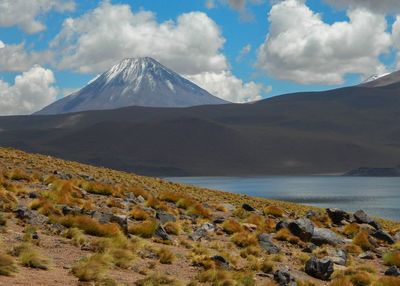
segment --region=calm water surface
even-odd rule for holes
[[[354,211],[362,209],[372,216],[378,216],[393,220],[400,221],[400,178],[352,177],[317,176],[309,177],[294,177],[271,176],[267,177],[178,177],[166,178],[167,180],[235,193],[280,200],[295,202],[324,208],[329,207],[337,207],[349,211]]]

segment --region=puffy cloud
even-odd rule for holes
[[[400,1],[396,0],[323,0],[333,6],[339,8],[347,9],[348,8],[366,8],[372,12],[387,13],[395,13],[400,11]]]
[[[25,71],[30,68],[35,64],[45,64],[50,63],[53,54],[49,51],[41,52],[27,52],[23,43],[14,45],[8,45],[0,41],[0,71],[5,71],[18,72]]]
[[[5,27],[18,26],[25,32],[31,34],[45,30],[45,25],[41,21],[36,18],[47,13],[52,10],[60,12],[69,11],[73,11],[75,7],[75,4],[73,0],[37,0],[33,1],[19,0],[0,0],[0,26]]]
[[[397,16],[395,21],[392,27],[392,34],[393,44],[397,50],[397,69],[400,69],[400,16]]]
[[[248,44],[242,48],[239,53],[237,57],[236,56],[236,61],[239,62],[246,56],[249,54],[252,48],[253,47],[249,44]]]
[[[133,57],[150,56],[159,60],[176,71],[186,74],[194,74],[206,71],[221,71],[227,67],[227,59],[220,51],[225,41],[216,23],[205,14],[200,12],[193,12],[180,15],[176,21],[167,21],[159,24],[152,12],[144,11],[132,12],[129,5],[113,5],[108,1],[104,1],[100,6],[78,18],[69,18],[65,20],[61,31],[50,45],[53,49],[61,51],[59,55],[60,59],[59,67],[63,69],[73,69],[85,73],[95,73],[102,72],[125,57]]]
[[[187,78],[191,80],[197,84],[201,87],[207,90],[212,94],[228,101],[238,103],[242,103],[254,101],[262,99],[262,94],[270,92],[273,89],[269,86],[267,87],[262,84],[256,83],[252,81],[245,83],[240,79],[234,76],[231,72],[227,71],[223,71],[218,73],[210,72],[205,72],[197,75],[187,76]]]
[[[52,71],[44,68],[38,65],[36,65],[21,75],[16,76],[14,85],[10,85],[0,79],[0,115],[15,115],[30,114],[40,109],[54,101],[58,92],[56,88],[54,87],[55,79]]]
[[[257,54],[257,66],[276,78],[294,81],[305,84],[340,84],[344,82],[344,75],[351,73],[361,74],[367,76],[374,74],[380,74],[385,71],[385,67],[379,60],[379,56],[388,51],[391,45],[391,36],[386,32],[387,24],[384,15],[375,14],[365,9],[350,9],[347,13],[350,21],[336,22],[331,25],[323,22],[320,15],[313,12],[306,5],[304,0],[285,0],[274,5],[269,14],[270,29],[265,41],[259,48]]]

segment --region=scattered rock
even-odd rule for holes
[[[189,236],[190,239],[195,241],[199,241],[203,239],[209,239],[209,237],[208,233],[214,231],[215,231],[215,227],[213,224],[209,223],[205,223],[191,234]]]
[[[343,210],[336,208],[327,208],[326,211],[329,217],[333,223],[337,225],[341,225],[343,220],[348,220],[350,217],[350,215],[346,212]]]
[[[214,219],[213,223],[216,224],[222,224],[225,220],[225,218],[221,217]]]
[[[260,246],[270,254],[275,254],[280,252],[280,248],[273,243],[272,239],[272,235],[270,234],[263,233],[258,236],[258,238]]]
[[[366,260],[373,260],[375,257],[374,253],[370,251],[365,251],[367,252],[364,252],[358,255],[358,258]]]
[[[385,275],[388,276],[396,276],[396,277],[400,276],[400,270],[399,268],[395,266],[393,266],[389,267],[385,272]]]
[[[157,229],[156,230],[154,235],[159,238],[165,241],[167,240],[171,240],[171,237],[170,237],[162,226],[163,225],[158,225]]]
[[[36,231],[32,233],[32,239],[34,240],[38,240],[39,238],[39,236],[37,232]]]
[[[175,222],[176,220],[175,216],[174,216],[171,214],[165,212],[159,211],[156,212],[156,218],[162,223],[160,224],[164,224],[168,222]]]
[[[325,244],[329,244],[334,246],[338,244],[342,244],[344,243],[344,239],[334,232],[328,229],[324,228],[314,228],[314,231],[311,238],[311,241],[315,244],[319,246]]]
[[[306,253],[312,253],[317,247],[316,245],[312,243],[308,243],[307,245],[302,251]]]
[[[295,220],[289,223],[288,228],[294,235],[299,237],[301,240],[306,241],[310,241],[313,235],[314,231],[314,227],[312,223],[309,219],[303,218]]]
[[[242,203],[242,208],[247,211],[252,212],[258,211],[256,209],[250,205],[246,203],[244,203],[243,205]]]
[[[229,262],[223,257],[219,255],[216,255],[210,258],[215,262],[216,262],[217,266],[224,269],[229,269]]]
[[[58,207],[60,207],[63,214],[64,215],[77,215],[82,214],[82,209],[78,207],[72,207],[65,205],[61,205]]]
[[[28,195],[29,198],[32,199],[36,199],[40,197],[40,194],[36,192],[30,192]]]
[[[393,237],[396,241],[400,241],[400,231],[399,230],[396,234],[395,233]]]
[[[280,286],[297,286],[297,284],[295,280],[291,275],[288,268],[287,267],[276,271],[274,274],[274,281]]]
[[[115,215],[116,214],[105,213],[97,211],[93,211],[91,214],[91,216],[92,218],[97,220],[102,224],[112,223],[116,223],[120,225],[126,234],[127,232],[128,234],[128,220],[127,216]]]
[[[42,225],[48,222],[49,218],[45,216],[24,206],[19,206],[13,211],[16,213],[16,217],[25,221],[32,225]]]
[[[395,242],[394,238],[386,232],[380,229],[379,230],[375,230],[370,233],[371,235],[379,240],[385,241],[386,242],[390,244],[394,244]]]
[[[305,266],[305,272],[309,275],[315,278],[323,280],[329,280],[331,275],[334,271],[334,264],[332,260],[328,258],[318,259],[315,257],[313,257],[309,260],[308,260]]]
[[[357,223],[363,223],[368,224],[372,226],[376,229],[380,229],[380,225],[375,221],[370,218],[363,210],[358,210],[358,211],[353,214],[355,215],[353,215]]]
[[[276,224],[275,228],[277,232],[278,231],[283,228],[288,228],[289,224],[288,222],[284,221],[280,221]]]
[[[329,257],[333,262],[334,264],[338,265],[345,266],[347,262],[347,253],[343,250],[339,250],[341,249],[337,250],[329,251]]]

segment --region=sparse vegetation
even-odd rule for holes
[[[70,228],[73,227],[79,228],[89,235],[104,237],[114,236],[120,234],[120,229],[118,225],[114,223],[101,224],[96,220],[84,215],[78,216],[73,216],[69,215],[67,216],[58,218],[56,221],[65,226]]]
[[[0,253],[0,275],[6,276],[10,276],[17,272],[17,267],[16,265],[13,257],[3,253]]]
[[[129,233],[145,238],[149,238],[153,236],[158,226],[158,222],[157,221],[153,219],[148,219],[150,220],[147,220],[137,224],[135,224],[129,227]]]

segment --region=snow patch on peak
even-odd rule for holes
[[[173,84],[168,80],[166,80],[166,83],[168,87],[171,91],[175,93],[175,89]]]
[[[366,83],[374,81],[385,76],[389,75],[391,73],[385,73],[383,74],[379,74],[381,75],[376,74],[371,76],[362,82],[365,83]]]

